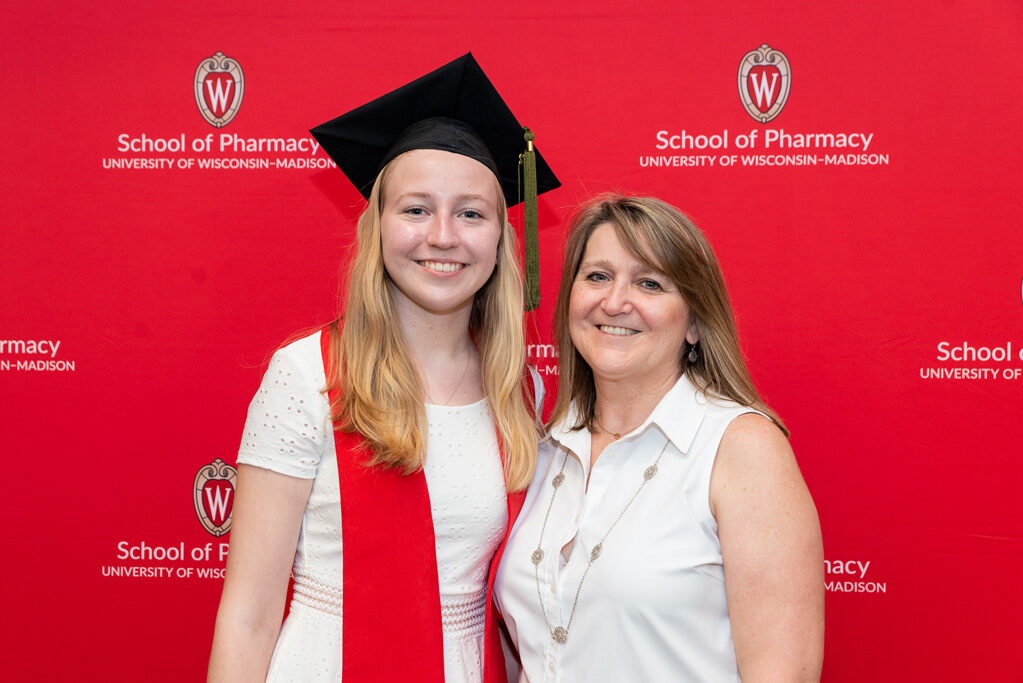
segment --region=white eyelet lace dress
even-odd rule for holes
[[[326,396],[320,392],[326,386],[318,332],[280,349],[273,357],[259,389],[250,406],[237,462],[314,480],[301,527],[293,569],[294,590],[289,613],[279,635],[268,672],[267,682],[341,682],[342,659],[342,528],[335,447]],[[425,474],[433,513],[442,615],[445,679],[448,683],[480,683],[482,679],[485,593],[489,563],[505,532],[507,508],[503,474],[493,421],[485,400],[465,406],[426,406],[429,430]]]

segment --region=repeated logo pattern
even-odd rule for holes
[[[779,115],[787,100],[791,84],[791,72],[788,60],[783,53],[770,47],[766,43],[758,48],[747,53],[740,62],[738,74],[738,88],[741,102],[749,115],[761,123],[767,123]]]
[[[230,531],[235,488],[237,476],[237,469],[218,458],[199,469],[194,480],[193,493],[193,500],[196,514],[200,522],[207,532],[216,537],[222,537]]]
[[[195,71],[194,86],[196,103],[204,119],[213,126],[220,128],[226,125],[235,117],[241,104],[244,91],[244,78],[239,62],[219,52],[211,57],[202,60]]]

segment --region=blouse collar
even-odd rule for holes
[[[656,426],[682,455],[687,453],[706,414],[710,399],[692,384],[684,374],[662,398],[651,413],[638,427],[622,437],[619,442],[631,441],[638,438],[652,426]],[[588,469],[590,446],[590,433],[584,429],[572,430],[571,426],[578,423],[578,406],[573,402],[565,418],[551,427],[549,434],[550,438],[577,456],[583,463],[584,469]]]

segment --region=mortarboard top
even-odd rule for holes
[[[526,148],[523,129],[472,55],[467,54],[395,90],[315,128],[310,131],[326,152],[367,199],[377,175],[385,164],[403,152],[418,149],[437,149],[465,155],[483,163],[498,177],[509,208],[525,198],[519,187],[519,156]],[[540,154],[535,152],[537,194],[560,187],[560,183]]]

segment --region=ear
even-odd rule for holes
[[[696,317],[692,316],[691,320],[686,330],[685,339],[690,345],[694,345],[700,340],[700,336],[697,324]]]

